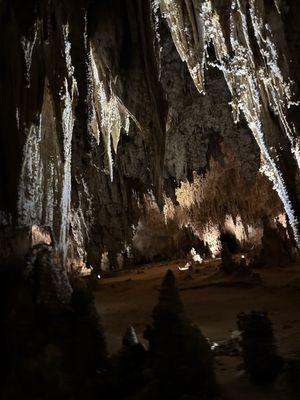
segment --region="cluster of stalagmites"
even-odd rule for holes
[[[6,227],[15,229],[14,236],[21,234],[17,227],[47,226],[52,232],[55,249],[64,265],[76,261],[99,265],[102,254],[107,252],[112,266],[117,266],[117,257],[130,246],[146,195],[154,195],[159,206],[163,205],[164,194],[176,204],[175,188],[188,178],[195,198],[189,205],[190,217],[199,222],[198,231],[202,234],[208,224],[223,224],[227,215],[240,216],[245,225],[258,224],[261,216],[269,207],[272,218],[284,209],[296,242],[298,238],[299,193],[295,183],[299,182],[299,148],[297,108],[293,92],[297,85],[297,27],[288,18],[297,18],[296,0],[290,3],[256,0],[206,0],[116,1],[112,3],[81,0],[75,5],[68,0],[62,2],[30,0],[26,9],[20,1],[2,1],[0,5],[1,37],[7,38],[0,45],[1,56],[0,92],[8,94],[1,99],[1,123],[0,146],[5,150],[0,160],[1,185],[0,204],[0,224],[11,247]],[[192,178],[195,171],[201,178],[201,184]],[[277,194],[272,194],[272,184]]]
[[[95,309],[92,292],[83,282],[73,278],[73,292],[68,304],[48,296],[42,302],[35,289],[41,278],[36,264],[35,284],[25,276],[25,280],[13,275],[6,279],[6,287],[1,288],[2,293],[10,294],[2,309],[1,316],[6,325],[6,329],[1,331],[2,352],[1,357],[1,398],[8,400],[21,397],[28,400],[61,398],[72,399],[145,399],[198,399],[209,400],[221,398],[221,389],[216,380],[214,369],[214,356],[233,354],[229,348],[219,346],[210,348],[209,342],[202,334],[198,327],[192,324],[186,316],[173,273],[169,269],[162,283],[158,303],[153,309],[151,326],[146,327],[144,337],[148,343],[147,347],[140,343],[133,327],[129,327],[123,339],[122,349],[116,355],[109,357],[107,353],[103,330]],[[266,314],[260,311],[238,315],[239,336],[236,355],[242,355],[244,359],[244,368],[251,380],[258,385],[267,385],[275,381],[283,369],[284,360],[278,355],[272,325]],[[296,388],[299,370],[296,359],[286,362],[285,374],[289,383]]]

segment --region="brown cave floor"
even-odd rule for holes
[[[101,318],[107,340],[108,348],[111,354],[117,352],[121,345],[122,337],[128,325],[133,325],[140,339],[147,324],[151,322],[151,314],[153,306],[157,303],[159,286],[167,269],[172,269],[176,274],[181,295],[187,313],[190,319],[200,327],[205,336],[216,342],[228,339],[232,331],[237,329],[236,324],[236,316],[239,312],[257,309],[266,309],[273,323],[280,354],[287,359],[300,355],[300,264],[292,267],[259,270],[262,280],[262,284],[253,284],[214,276],[218,262],[214,262],[201,266],[197,273],[189,274],[177,271],[178,262],[171,264],[155,264],[148,267],[144,267],[109,278],[102,279],[99,283],[96,292],[96,305]],[[216,359],[216,368],[218,380],[226,397],[235,400],[292,400],[291,396],[287,394],[283,384],[280,379],[273,387],[261,388],[250,384],[246,376],[241,374],[238,367],[243,362],[240,356],[221,356]]]

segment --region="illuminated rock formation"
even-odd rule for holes
[[[26,7],[19,1],[4,1],[0,3],[1,57],[0,84],[1,93],[0,170],[0,219],[3,248],[0,255],[6,265],[17,262],[10,242],[34,226],[46,227],[51,233],[56,250],[63,263],[69,265],[77,259],[99,267],[102,253],[108,252],[110,264],[115,267],[119,255],[129,250],[144,203],[145,194],[153,196],[160,208],[173,209],[178,228],[191,223],[201,239],[214,230],[222,230],[227,218],[240,219],[246,230],[252,227],[260,228],[263,214],[272,218],[285,211],[295,239],[299,243],[299,118],[298,114],[299,56],[299,27],[297,23],[300,13],[298,1],[226,0],[143,0],[106,2],[86,1],[29,1]]]

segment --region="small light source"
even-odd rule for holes
[[[243,255],[241,255],[241,258],[244,259],[246,257]]]
[[[211,350],[213,351],[214,350],[218,347],[219,347],[219,344],[217,342],[213,342],[211,346]]]
[[[99,273],[97,276],[97,279],[101,279],[101,277]]]
[[[180,267],[182,266],[178,266],[178,269],[181,271],[189,270],[190,266],[191,266],[189,262],[188,262],[184,265],[186,266]]]

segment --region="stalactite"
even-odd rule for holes
[[[56,187],[57,189],[57,182],[54,181],[54,166],[51,162],[48,166],[49,170],[48,169],[49,174],[48,183],[46,187],[46,193],[45,197],[46,197],[45,218],[45,225],[49,227],[53,230],[54,222],[54,214],[55,202],[54,191]]]
[[[74,73],[74,67],[72,66],[71,51],[71,44],[69,40],[69,25],[67,24],[62,26],[62,30],[64,45],[64,56],[65,58],[68,75],[70,77],[72,77]]]
[[[41,190],[43,182],[43,166],[40,152],[41,132],[41,114],[38,119],[38,124],[32,124],[28,130],[27,136],[23,152],[23,158],[18,193],[18,211],[19,217],[18,221],[19,225],[25,225],[29,226],[41,220],[42,214],[42,194]]]
[[[297,138],[294,126],[289,123],[287,119],[287,110],[293,105],[299,106],[299,101],[295,102],[293,98],[294,96],[292,90],[292,81],[285,82],[283,75],[278,63],[279,55],[275,44],[272,40],[272,32],[270,26],[264,23],[261,10],[262,6],[257,0],[251,0],[249,5],[252,24],[254,32],[264,64],[258,71],[259,80],[263,83],[268,99],[269,104],[274,113],[278,116],[291,145],[291,150],[292,151],[300,169],[299,138]]]
[[[157,55],[158,61],[157,59],[159,73],[158,74],[159,80],[161,77],[161,69],[162,67],[161,62],[162,42],[161,36],[159,31],[160,21],[160,11],[159,0],[151,0],[151,5],[153,17],[153,27],[155,34],[156,43],[157,49]]]
[[[129,129],[130,117],[129,113],[124,106],[116,96],[111,89],[107,89],[106,85],[101,79],[92,49],[91,50],[91,60],[94,88],[94,104],[97,117],[98,125],[103,136],[103,140],[105,145],[106,159],[107,161],[108,171],[112,182],[113,179],[113,158],[112,149],[116,154],[122,127],[127,133]]]
[[[91,227],[94,222],[94,200],[93,196],[90,192],[89,187],[82,176],[79,183],[82,190],[79,194],[77,204],[72,206],[70,217],[70,223],[73,237],[75,241],[76,245],[76,250],[81,261],[86,262],[87,258],[86,245],[90,238]],[[87,203],[87,206],[84,204]]]
[[[298,104],[293,95],[294,87],[290,75],[298,65],[289,66],[295,46],[285,53],[285,46],[289,47],[285,30],[287,2],[275,0],[267,5],[261,0],[155,0],[126,2],[118,7],[93,3],[94,15],[86,3],[71,12],[68,5],[52,3],[35,9],[34,16],[24,20],[7,0],[3,0],[4,7],[0,7],[1,35],[11,35],[15,45],[12,49],[2,41],[0,51],[6,59],[0,72],[0,90],[7,95],[7,101],[1,100],[3,112],[0,136],[1,147],[14,155],[12,164],[6,154],[1,161],[0,180],[9,194],[0,193],[0,226],[17,224],[29,228],[33,225],[44,226],[52,232],[55,248],[65,262],[68,253],[78,253],[79,259],[98,261],[99,254],[107,251],[111,263],[124,247],[125,241],[129,247],[146,191],[153,191],[160,206],[164,193],[175,201],[175,187],[188,189],[180,201],[180,212],[175,203],[165,208],[184,219],[200,217],[196,224],[199,231],[222,225],[226,215],[241,219],[246,226],[255,223],[272,203],[271,217],[282,210],[278,198],[282,201],[296,240],[299,242],[299,191],[293,181],[299,180],[300,142],[293,120]],[[258,184],[267,192],[255,205],[252,199],[259,194]],[[270,179],[278,195],[270,190],[272,186],[265,177]],[[202,178],[193,179],[194,171]],[[17,197],[17,210],[12,200]]]
[[[22,36],[21,39],[21,44],[24,56],[24,60],[26,69],[25,74],[26,87],[29,88],[30,86],[30,77],[32,58],[33,51],[37,38],[37,21],[34,25],[33,30],[33,37],[31,38],[27,38],[26,36]]]
[[[71,168],[72,146],[72,141],[74,122],[73,104],[76,94],[77,86],[76,81],[72,78],[70,88],[67,78],[65,78],[64,86],[62,89],[61,97],[62,107],[62,120],[63,142],[64,155],[63,168],[63,172],[62,191],[60,208],[61,210],[60,237],[59,235],[59,249],[65,261],[66,255],[67,257],[70,212],[71,196]]]
[[[230,18],[230,41],[233,52],[232,57],[227,46],[222,27],[212,1],[208,0],[202,3],[200,15],[195,12],[195,18],[190,12],[188,19],[184,18],[184,9],[192,6],[188,1],[185,6],[182,1],[174,2],[161,0],[162,13],[167,20],[177,49],[182,59],[186,62],[188,54],[194,60],[198,54],[197,40],[188,40],[184,32],[190,32],[196,24],[196,20],[201,20],[204,27],[204,33],[206,45],[213,44],[218,63],[211,62],[207,56],[209,64],[220,69],[224,75],[232,96],[232,104],[235,120],[239,119],[239,112],[243,112],[247,122],[260,148],[265,166],[262,170],[272,181],[277,192],[283,203],[297,242],[300,246],[299,222],[282,173],[276,160],[277,154],[275,149],[269,149],[265,141],[265,129],[271,128],[263,126],[263,121],[267,118],[264,103],[265,101],[281,121],[285,133],[292,145],[292,152],[298,162],[299,157],[298,152],[299,145],[298,141],[291,125],[287,123],[287,109],[293,104],[291,84],[284,81],[278,62],[278,56],[276,47],[272,40],[270,28],[263,23],[261,15],[256,11],[262,6],[260,1],[250,1],[250,12],[252,25],[263,62],[261,67],[257,68],[251,44],[247,23],[245,2],[241,0],[232,0]],[[187,61],[192,77],[194,66]],[[202,63],[202,55],[197,60]],[[267,99],[263,98],[266,91]],[[193,3],[199,6],[199,1]]]
[[[163,16],[167,19],[175,45],[182,60],[187,64],[192,78],[196,86],[200,93],[204,91],[204,63],[205,59],[204,55],[203,28],[204,30],[203,23],[201,19],[199,3],[188,0],[186,2],[187,14],[185,13],[185,9],[182,4],[181,0],[160,0],[161,11]],[[196,15],[196,20],[190,19],[192,15]],[[191,26],[186,22],[189,18],[191,22]]]

